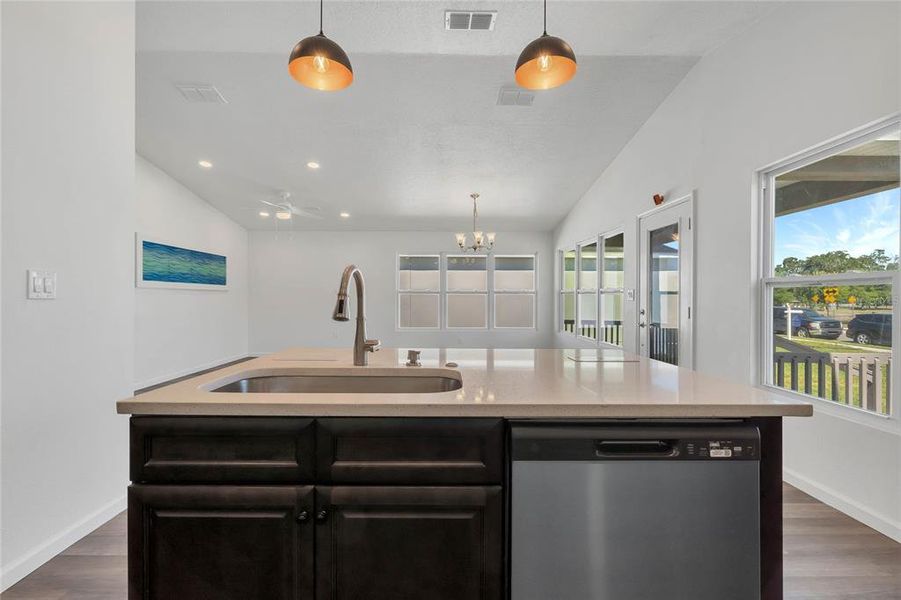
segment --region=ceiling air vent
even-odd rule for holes
[[[493,31],[495,26],[497,11],[455,11],[447,10],[445,13],[445,24],[447,30],[474,30]]]
[[[497,101],[497,105],[502,106],[515,106],[528,107],[532,106],[535,94],[527,91],[513,88],[502,88],[499,92]]]
[[[228,102],[216,87],[208,84],[176,84],[176,87],[188,103],[206,103],[227,104]]]

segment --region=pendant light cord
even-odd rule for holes
[[[544,28],[543,35],[545,36],[549,35],[547,33],[547,0],[544,0]]]
[[[320,0],[320,35],[324,35],[323,32],[323,0]],[[546,21],[546,16],[545,19]]]

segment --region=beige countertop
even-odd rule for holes
[[[771,391],[733,383],[616,350],[509,349],[424,349],[421,367],[404,367],[407,349],[384,349],[371,355],[368,367],[353,367],[351,348],[296,348],[272,354],[209,372],[117,402],[119,414],[150,415],[318,416],[459,417],[489,416],[515,418],[667,418],[811,416],[812,405]],[[463,380],[460,390],[435,393],[229,393],[210,391],[245,377],[300,374],[348,376],[362,371],[371,376],[418,374],[425,375],[445,375]],[[458,368],[445,368],[447,362],[457,363]]]

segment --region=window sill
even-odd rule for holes
[[[895,435],[901,436],[901,421],[897,416],[877,414],[858,408],[841,404],[815,396],[811,396],[769,384],[761,384],[760,388],[795,401],[799,399],[813,404],[815,414],[818,412]]]

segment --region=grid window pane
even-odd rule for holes
[[[602,294],[603,328],[599,335],[601,340],[607,343],[622,346],[623,292],[609,292]]]
[[[592,289],[597,288],[598,283],[597,274],[597,242],[585,245],[580,247],[579,267],[580,271],[579,286],[580,289]]]
[[[514,291],[535,289],[535,258],[530,256],[522,257],[496,256],[494,271],[494,289],[499,291],[508,290]]]
[[[892,285],[888,282],[850,285],[844,284],[771,288],[772,307],[773,365],[770,384],[884,415],[890,414],[892,402],[890,380],[892,349]]]
[[[438,294],[410,294],[400,293],[399,298],[399,328],[438,328],[440,324],[440,298]]]
[[[535,302],[535,294],[496,294],[495,299],[495,327],[520,328],[534,328]]]
[[[624,286],[624,235],[621,233],[616,235],[605,238],[604,242],[603,279],[603,288],[610,289],[622,289]]]
[[[856,271],[881,271],[898,269],[899,225],[901,218],[901,195],[899,181],[899,128],[874,139],[775,177],[774,204],[775,215],[773,249],[773,266],[776,276],[828,274]]]
[[[447,328],[487,328],[487,294],[447,294]]]
[[[438,291],[440,287],[440,256],[399,256],[399,290],[406,291]]]
[[[563,290],[575,290],[576,278],[575,274],[576,260],[576,254],[575,250],[568,250],[563,254],[562,287]]]
[[[447,289],[461,291],[487,291],[487,256],[448,256],[447,261]]]
[[[560,294],[560,302],[561,330],[566,332],[573,333],[575,328],[575,292],[565,292]]]
[[[579,309],[579,326],[578,331],[579,335],[592,339],[597,339],[597,301],[598,297],[597,293],[578,293]]]

